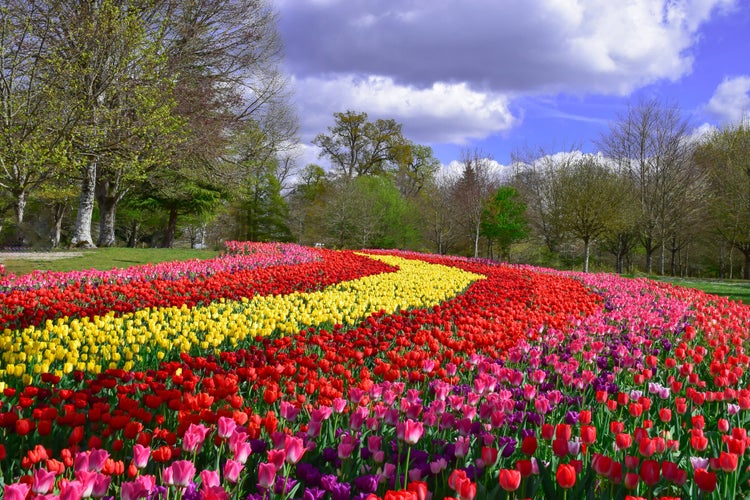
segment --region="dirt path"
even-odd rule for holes
[[[72,252],[64,251],[66,252],[0,252],[0,262],[11,260],[56,260],[68,258],[79,257],[84,254],[81,252],[70,251]]]

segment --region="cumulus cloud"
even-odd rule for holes
[[[750,76],[739,76],[731,78],[726,78],[719,84],[705,107],[705,111],[720,120],[721,122],[734,124],[748,118],[748,113],[750,113]]]
[[[614,3],[608,0],[439,0],[431,1],[419,0],[278,0],[279,27],[286,44],[286,69],[293,78],[302,122],[302,140],[307,141],[333,123],[333,113],[350,110],[367,112],[370,118],[393,118],[403,124],[406,135],[417,142],[463,144],[507,131],[522,122],[521,98],[565,93],[572,95],[598,94],[621,95],[658,81],[677,81],[692,70],[693,54],[700,27],[721,9],[731,8],[735,0],[634,0]]]
[[[690,51],[697,39],[699,27],[718,9],[733,4],[731,0],[638,0],[614,3],[602,0],[503,0],[436,1],[410,0],[342,0],[310,3],[287,0],[281,3],[281,28],[287,42],[287,56],[290,67],[300,77],[328,74],[364,74],[390,77],[397,85],[430,88],[437,82],[466,82],[471,89],[505,93],[526,92],[593,92],[625,94],[638,87],[661,79],[676,80],[691,71],[693,60]]]
[[[302,134],[311,138],[333,124],[333,113],[349,110],[368,113],[369,119],[391,118],[404,125],[406,136],[417,142],[435,141],[462,144],[472,139],[481,139],[493,132],[510,128],[517,121],[509,108],[509,100],[505,96],[473,91],[464,83],[449,84],[438,82],[427,88],[417,88],[397,84],[389,77],[372,76],[361,78],[344,76],[336,78],[310,77],[294,81],[298,96],[305,96],[305,113],[311,117],[303,125]]]

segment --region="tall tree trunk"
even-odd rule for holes
[[[116,241],[115,233],[116,211],[117,203],[116,198],[108,196],[97,196],[100,213],[100,226],[99,236],[97,244],[100,247],[111,247],[115,245]]]
[[[14,205],[14,209],[16,217],[15,237],[17,245],[26,245],[26,240],[23,227],[26,206],[27,204],[27,193],[25,189],[22,189],[14,193],[15,197]]]
[[[120,179],[119,173],[107,175],[103,174],[97,179],[96,188],[96,198],[100,212],[98,246],[109,247],[116,245],[115,227],[116,223],[116,210],[123,193],[119,193]]]
[[[744,269],[743,276],[745,280],[750,280],[750,246],[745,246],[747,247],[743,250],[744,258],[745,256],[744,263]]]
[[[63,219],[66,207],[65,203],[56,203],[53,208],[54,216],[54,228],[52,238],[52,245],[54,249],[60,246],[62,226]]]
[[[164,240],[162,243],[162,248],[172,248],[174,244],[178,214],[177,208],[171,208],[169,214],[169,218],[165,234]]]
[[[590,246],[590,242],[588,238],[584,239],[584,249],[585,253],[584,266],[584,272],[587,273],[589,272],[589,268]]]
[[[16,193],[16,199],[14,205],[16,216],[16,220],[19,227],[23,224],[24,220],[25,213],[25,209],[27,204],[27,194],[26,190],[22,190]]]
[[[479,226],[478,224],[474,232],[474,258],[478,258],[479,240],[479,235],[480,231]]]
[[[138,236],[137,235],[139,227],[138,221],[134,219],[131,225],[130,232],[128,239],[127,246],[130,248],[135,248],[138,240]]]
[[[660,275],[665,275],[665,253],[666,245],[663,237],[662,240],[661,244],[660,263]]]
[[[92,238],[91,231],[91,225],[95,200],[95,195],[97,166],[96,161],[91,161],[84,169],[78,208],[73,234],[71,241],[71,246],[82,248],[95,248]]]

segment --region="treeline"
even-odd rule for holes
[[[676,107],[657,101],[643,101],[612,122],[610,129],[598,139],[598,156],[539,150],[517,151],[509,168],[501,168],[481,151],[464,150],[455,170],[443,169],[430,148],[405,138],[401,124],[389,119],[370,120],[365,112],[335,112],[332,125],[313,140],[329,169],[313,164],[298,169],[292,154],[298,128],[284,76],[279,71],[282,53],[273,9],[263,0],[94,0],[7,0],[0,11],[0,247],[112,246],[218,245],[222,240],[287,241],[341,248],[391,247],[476,256],[575,269],[750,278],[750,129],[743,123],[696,138]]]
[[[509,169],[498,170],[496,164],[479,151],[464,151],[453,173],[441,171],[429,148],[416,145],[401,137],[399,124],[384,119],[370,124],[365,113],[336,113],[334,125],[314,140],[333,167],[327,175],[321,167],[308,165],[288,199],[291,209],[290,226],[297,240],[309,244],[317,241],[339,247],[395,247],[478,256],[573,269],[750,279],[750,129],[742,123],[696,137],[677,107],[653,99],[633,105],[624,116],[618,117],[598,140],[599,153],[528,151],[517,152]]]
[[[282,51],[273,10],[261,0],[35,0],[5,0],[0,8],[0,205],[3,215],[1,237],[3,246],[108,246],[122,243],[172,246],[180,230],[203,227],[220,210],[237,210],[249,200],[248,185],[265,174],[278,181],[289,166],[286,151],[294,141],[297,122],[288,105],[287,83],[278,69]]]

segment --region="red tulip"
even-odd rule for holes
[[[659,409],[659,418],[662,422],[666,423],[670,421],[672,417],[672,413],[670,409],[668,408],[663,408]]]
[[[582,425],[580,432],[581,442],[588,445],[593,444],[596,440],[597,434],[596,427],[588,425]]]
[[[558,483],[562,488],[567,489],[572,488],[576,481],[576,470],[572,465],[568,464],[560,463],[557,469],[556,475],[556,479]]]
[[[521,472],[517,470],[500,469],[499,474],[499,483],[503,490],[509,492],[517,490],[520,485],[521,477]]]
[[[521,446],[521,451],[526,455],[531,456],[536,452],[538,444],[535,436],[524,436]]]
[[[644,483],[649,486],[653,486],[659,481],[660,477],[660,465],[657,461],[653,460],[645,460],[641,463],[640,472],[640,476]]]
[[[738,455],[733,453],[729,453],[722,451],[719,456],[719,466],[723,471],[728,473],[732,472],[736,470],[738,465]]]
[[[709,493],[713,492],[715,490],[717,483],[717,477],[715,473],[704,469],[696,469],[694,474],[694,478],[696,483],[700,490]]]
[[[633,440],[631,434],[621,433],[615,436],[615,444],[619,450],[625,450],[630,448]]]

